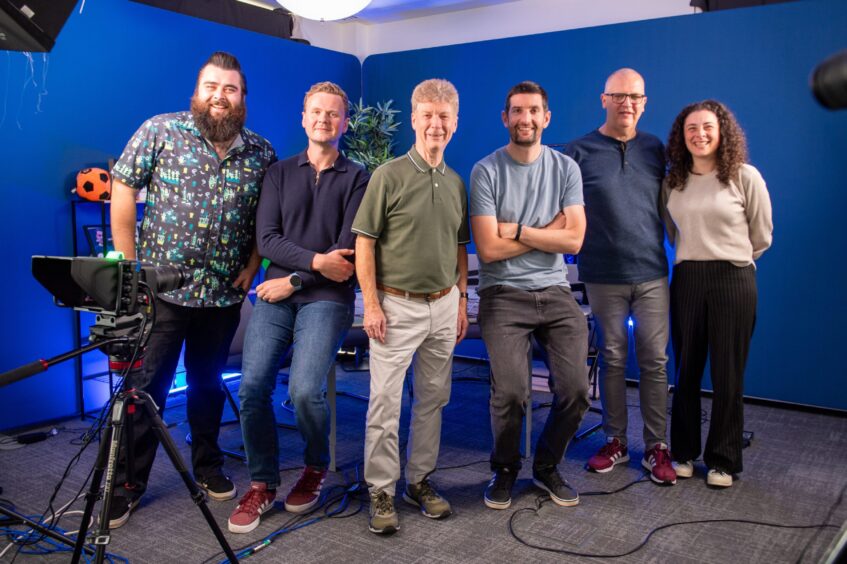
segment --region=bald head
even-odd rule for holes
[[[606,112],[606,121],[600,130],[602,134],[626,141],[636,136],[636,126],[644,110],[647,100],[645,93],[645,85],[643,77],[635,70],[628,68],[622,68],[611,74],[606,81],[604,91],[601,95],[601,103]]]
[[[638,82],[641,86],[641,93],[644,93],[644,79],[638,72],[630,68],[622,68],[613,72],[606,80],[604,91],[608,93],[615,91],[611,89],[615,84],[621,81],[628,82]]]

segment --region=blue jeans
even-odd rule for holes
[[[239,389],[241,425],[251,480],[266,483],[270,489],[280,484],[278,468],[279,451],[272,397],[281,363],[290,347],[294,347],[289,376],[289,394],[295,409],[297,426],[306,444],[304,455],[306,465],[325,469],[329,462],[329,413],[325,395],[326,376],[334,364],[337,351],[353,320],[353,306],[330,301],[320,301],[308,303],[290,303],[286,301],[270,303],[258,299],[247,329],[243,354],[242,377]]]

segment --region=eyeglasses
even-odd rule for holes
[[[619,104],[623,104],[628,97],[633,105],[639,105],[644,101],[646,97],[644,94],[632,93],[604,93],[604,96],[610,97],[614,103]]]

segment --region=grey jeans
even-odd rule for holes
[[[632,316],[636,355],[640,373],[639,386],[641,412],[644,425],[643,434],[645,448],[649,449],[659,443],[666,443],[667,393],[667,347],[669,336],[669,292],[667,276],[659,279],[638,284],[586,284],[589,301],[598,325],[601,351],[599,369],[601,401],[603,408],[603,427],[607,438],[618,438],[622,444],[627,445],[627,426],[628,420],[625,377],[628,347],[628,317]]]
[[[498,284],[480,291],[479,325],[489,356],[491,368],[490,414],[494,443],[491,459],[492,470],[507,468],[515,470],[521,467],[520,444],[523,417],[529,397],[531,337],[535,337],[547,353],[550,372],[550,388],[554,395],[553,404],[536,447],[533,467],[554,466],[560,462],[569,442],[577,430],[589,405],[586,367],[587,347],[587,323],[581,310],[567,287],[557,286],[531,291]]]

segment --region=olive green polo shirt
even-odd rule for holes
[[[411,292],[432,292],[453,286],[458,281],[457,254],[458,245],[464,245],[470,242],[467,208],[467,195],[463,181],[443,160],[437,168],[431,167],[412,146],[409,152],[380,166],[373,173],[352,227],[352,232],[375,239],[376,277],[378,283]]]

